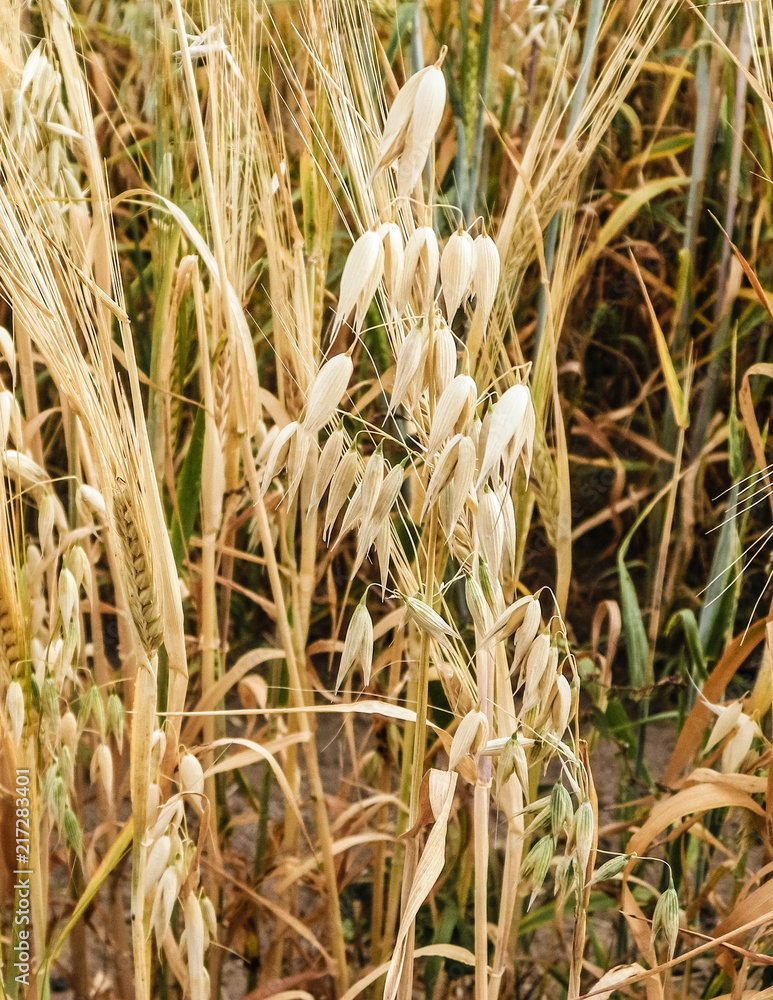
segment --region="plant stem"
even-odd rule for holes
[[[751,57],[751,42],[746,20],[742,19],[738,58],[739,64],[736,75],[736,89],[733,118],[733,143],[727,185],[728,196],[724,228],[728,235],[723,240],[722,253],[717,282],[717,292],[714,313],[714,321],[717,327],[712,338],[710,351],[712,359],[709,365],[691,438],[691,453],[693,457],[697,456],[703,447],[710,420],[714,410],[722,365],[721,352],[726,349],[730,324],[730,311],[723,315],[726,308],[725,295],[730,266],[731,249],[730,245],[738,200],[738,193],[744,126],[746,115],[746,73]]]
[[[131,907],[136,1000],[150,1000],[150,957],[144,917],[146,848],[143,842],[147,819],[147,803],[151,772],[150,750],[156,717],[156,675],[154,667],[148,660],[139,646],[136,651],[137,665],[135,678],[134,707],[131,736],[131,755],[130,778],[134,826],[132,854]]]
[[[475,970],[475,1000],[488,1000],[488,933],[487,902],[489,851],[489,833],[488,829],[490,790],[490,783],[481,780],[474,787],[474,843],[475,865],[474,900]],[[484,758],[490,765],[490,758]]]
[[[288,618],[283,589],[267,515],[248,439],[242,436],[243,462],[253,494],[255,515],[263,549],[282,643],[285,653],[291,687],[291,695],[298,710],[298,724],[301,731],[309,735],[303,745],[308,774],[310,796],[313,803],[317,836],[320,842],[325,881],[327,882],[332,952],[336,963],[336,989],[340,995],[348,989],[348,973],[332,841],[318,758],[315,728],[307,711],[309,684],[304,662],[296,657],[293,633]]]
[[[422,631],[416,691],[416,717],[411,764],[411,789],[408,825],[411,829],[418,820],[424,767],[427,733],[428,692],[430,661],[430,638],[428,632]],[[433,506],[430,515],[425,592],[424,600],[429,607],[435,607],[435,569],[438,528],[437,506]],[[414,836],[406,847],[402,885],[402,905],[404,909],[414,879],[419,853],[419,840]],[[413,958],[415,930],[413,926],[407,935],[404,966],[398,994],[399,1000],[408,1000],[411,994],[413,979]]]
[[[572,98],[567,130],[567,134],[571,134],[580,117],[586,97],[591,70],[594,62],[604,7],[604,0],[589,0],[588,18],[584,40],[580,71]],[[551,219],[545,232],[544,245],[544,254],[548,279],[552,276],[556,244],[559,229],[560,213],[557,212]],[[538,316],[535,336],[534,355],[538,355],[541,341],[547,317],[547,287],[542,285],[539,292]]]

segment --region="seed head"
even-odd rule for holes
[[[542,633],[535,638],[527,656],[522,678],[524,682],[523,711],[525,712],[539,704],[541,683],[550,665],[551,647],[551,641],[549,633]]]
[[[457,362],[457,356],[456,343],[452,332],[449,327],[438,314],[436,318],[436,325],[433,338],[433,352],[432,371],[435,395],[439,397],[455,377]]]
[[[477,398],[477,388],[473,379],[467,375],[460,375],[455,377],[439,398],[434,416],[427,446],[427,457],[431,458],[453,434],[464,430],[473,413]]]
[[[546,720],[557,739],[561,739],[567,728],[572,708],[572,694],[569,682],[563,674],[559,674],[554,681],[552,691],[547,700]]]
[[[389,111],[371,176],[371,180],[382,170],[394,163],[404,152],[408,143],[415,143],[413,121],[417,108],[432,96],[432,107],[421,112],[419,125],[425,132],[429,131],[434,119],[436,120],[429,136],[427,151],[439,123],[445,101],[445,83],[440,65],[436,64],[421,70],[410,78],[398,93]],[[438,102],[436,94],[443,92],[439,115],[435,106]],[[415,156],[419,154],[420,150],[415,150]],[[418,172],[423,166],[423,160]]]
[[[91,722],[102,739],[105,733],[106,720],[104,704],[99,686],[92,685],[84,695],[81,701],[78,715],[79,729],[81,733]]]
[[[291,441],[299,431],[301,425],[296,421],[291,421],[285,427],[281,428],[274,439],[266,461],[261,489],[262,495],[266,493],[270,487],[272,480],[284,469],[289,453]]]
[[[166,749],[166,737],[163,729],[155,729],[151,738],[151,768],[154,773],[157,773],[164,758]]]
[[[171,828],[174,833],[179,828],[183,818],[184,811],[182,802],[177,798],[166,803],[161,807],[156,806],[156,810],[151,810],[151,797],[149,794],[149,806],[148,813],[149,821],[153,822],[153,814],[156,813],[154,825],[149,835],[149,841],[153,842]],[[153,794],[153,799],[157,800],[158,785],[151,785],[150,789],[157,790]]]
[[[65,568],[60,572],[58,584],[59,607],[64,627],[67,627],[72,619],[74,611],[78,604],[78,585],[72,573],[69,569]]]
[[[330,531],[354,483],[359,464],[359,453],[352,447],[344,456],[336,469],[330,484],[325,524],[324,535],[329,538]]]
[[[102,784],[105,793],[105,797],[108,802],[112,802],[113,792],[113,766],[112,757],[109,749],[106,744],[100,743],[93,754],[90,769],[90,779],[93,785],[99,780]]]
[[[485,643],[503,641],[519,629],[524,621],[529,605],[535,600],[529,595],[525,595],[509,605],[497,618],[484,638]]]
[[[406,246],[402,279],[396,305],[397,313],[402,313],[406,307],[411,294],[415,293],[417,308],[422,315],[428,316],[434,300],[439,264],[439,251],[436,234],[430,226],[417,227],[410,237]]]
[[[517,776],[523,792],[525,800],[528,804],[529,798],[529,781],[528,764],[525,751],[516,734],[512,735],[503,748],[500,763],[500,784],[504,785],[513,775]]]
[[[199,900],[206,932],[211,939],[217,940],[217,920],[214,907],[208,896],[202,894]]]
[[[523,864],[522,871],[524,875],[531,874],[533,888],[529,903],[530,908],[543,884],[548,873],[555,849],[555,844],[552,835],[545,835],[530,850]]]
[[[527,413],[532,406],[529,388],[524,385],[515,385],[506,391],[493,407],[486,440],[485,449],[477,481],[478,486],[496,469],[500,461],[507,459],[506,452],[513,450],[518,454],[523,447],[530,427]]]
[[[51,494],[47,492],[42,496],[38,506],[39,517],[38,518],[38,533],[41,547],[43,552],[47,554],[51,552],[53,548],[53,531],[55,522],[56,506],[55,497]]]
[[[76,718],[69,709],[61,718],[59,728],[59,735],[61,743],[68,748],[70,754],[74,757],[77,748],[78,734],[78,726]]]
[[[104,498],[100,492],[87,484],[80,484],[78,487],[78,496],[81,501],[104,519],[108,515]]]
[[[669,887],[659,898],[654,910],[651,934],[651,940],[653,947],[659,934],[662,933],[668,947],[668,956],[670,961],[673,957],[679,933],[679,904],[678,895],[675,889],[672,876],[669,876]]]
[[[460,723],[454,735],[449,755],[449,770],[454,770],[469,752],[475,761],[488,740],[488,723],[485,715],[479,711],[472,711],[467,713]]]
[[[197,897],[190,891],[183,902],[183,910],[185,918],[185,925],[189,987],[191,1000],[206,1000],[210,997],[209,978],[204,963],[205,941],[205,931],[202,913]]]
[[[347,258],[341,279],[338,307],[333,325],[331,340],[334,339],[344,322],[348,320],[354,311],[354,331],[359,335],[368,310],[382,277],[384,265],[384,245],[378,232],[368,231],[361,235],[354,243]]]
[[[566,900],[573,888],[576,877],[576,863],[573,855],[564,855],[558,861],[554,875],[554,892],[556,899],[556,908],[558,912],[562,912]]]
[[[338,354],[322,366],[310,390],[305,415],[302,421],[303,426],[310,435],[315,435],[332,417],[349,384],[353,370],[353,363],[349,354]]]
[[[9,684],[6,696],[6,710],[10,726],[10,730],[15,744],[18,748],[20,744],[24,724],[25,708],[24,697],[21,685],[16,679]]]
[[[389,298],[393,300],[398,292],[402,278],[404,263],[404,245],[401,230],[394,222],[383,223],[379,228],[378,232],[383,244],[384,252],[384,260],[383,277],[385,289]]]
[[[363,476],[361,486],[361,507],[358,515],[363,522],[369,521],[372,516],[379,498],[384,479],[385,465],[382,446],[380,443],[368,460]],[[352,521],[346,528],[342,527],[342,533],[352,526]]]
[[[167,930],[170,924],[171,917],[178,894],[178,876],[175,868],[170,866],[166,868],[162,875],[155,892],[151,914],[150,923],[156,937],[157,946],[160,948]]]
[[[42,793],[46,808],[51,818],[61,832],[64,825],[65,813],[67,806],[67,791],[63,780],[57,769],[56,765],[52,765],[46,773]]]
[[[579,872],[584,881],[587,875],[588,863],[594,840],[594,820],[593,809],[589,800],[585,798],[578,808],[574,818],[574,840]]]
[[[114,691],[108,696],[106,716],[108,734],[113,735],[120,753],[122,751],[123,743],[123,736],[125,717],[125,708],[119,696]]]
[[[420,630],[426,632],[433,638],[444,646],[450,646],[449,639],[458,638],[457,632],[436,612],[417,596],[403,598],[406,603],[408,616],[417,626]]]
[[[449,536],[453,533],[466,504],[472,493],[476,459],[475,446],[471,438],[463,436],[459,443],[456,466],[453,478],[449,524],[447,529]]]
[[[635,855],[629,854],[622,854],[607,861],[594,873],[591,882],[594,884],[601,881],[612,879],[622,872],[630,860]]]
[[[316,508],[328,487],[341,460],[345,443],[344,431],[339,428],[330,435],[323,448],[320,456],[312,486],[309,502],[309,509],[316,509]]]
[[[390,399],[389,412],[393,413],[405,400],[414,381],[422,383],[428,343],[425,331],[422,327],[413,327],[398,350],[394,384]],[[411,400],[410,405],[415,401]]]
[[[164,834],[155,841],[150,851],[146,865],[145,874],[145,895],[147,896],[155,889],[168,865],[171,851],[171,839],[168,835]]]
[[[446,99],[446,85],[442,70],[436,65],[428,68],[417,89],[411,116],[405,135],[404,145],[399,157],[397,186],[399,196],[409,198],[419,180],[429,155],[430,149],[444,112]]]
[[[478,498],[478,516],[475,520],[475,528],[478,549],[486,562],[493,576],[499,577],[505,541],[505,528],[501,502],[493,491],[486,490]]]
[[[476,633],[476,641],[483,647],[479,637],[485,636],[490,629],[491,619],[491,611],[480,584],[473,575],[467,574],[465,580],[465,596],[467,605],[471,615]]]
[[[375,505],[370,516],[371,523],[376,531],[380,528],[391,512],[401,492],[405,471],[403,464],[399,464],[392,467],[384,478],[379,490]]]
[[[523,658],[529,651],[539,630],[541,622],[541,607],[539,601],[531,596],[526,603],[523,619],[515,634],[515,641],[513,661],[513,671],[517,668]]]
[[[450,236],[444,248],[440,264],[441,283],[448,322],[452,322],[457,311],[466,298],[472,282],[474,262],[474,245],[471,236],[461,229]]]
[[[78,856],[82,856],[83,850],[83,842],[82,831],[76,815],[70,807],[65,808],[63,823],[65,846],[69,849],[73,850]]]
[[[423,521],[427,512],[437,501],[440,495],[449,483],[455,471],[459,453],[459,445],[463,438],[462,434],[457,434],[447,441],[440,453],[429,481],[419,521]]]
[[[204,792],[204,776],[201,764],[195,756],[191,754],[185,754],[181,759],[179,765],[179,774],[181,790],[186,793],[197,796],[203,796]]]
[[[559,781],[553,787],[550,798],[550,808],[551,828],[553,837],[557,839],[562,831],[567,830],[573,815],[573,810],[571,798],[564,785]]]
[[[372,663],[373,647],[373,624],[366,605],[367,592],[362,598],[352,616],[342,652],[341,661],[334,691],[336,695],[349,672],[355,665],[360,664],[363,674],[363,686],[368,687]]]
[[[471,292],[477,297],[477,307],[481,310],[484,334],[487,327],[489,318],[492,310],[498,286],[500,273],[500,259],[496,244],[488,235],[480,235],[475,240],[473,246],[473,267]]]
[[[154,565],[145,505],[136,486],[119,486],[113,494],[113,526],[121,544],[120,548],[123,567],[122,581],[125,589],[127,601],[137,633],[148,657],[152,657],[162,643],[164,633],[162,600],[155,581]]]

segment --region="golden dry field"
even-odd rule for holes
[[[773,988],[773,470],[768,445],[773,357],[773,0],[0,0],[0,987],[3,997],[58,1000],[772,1000]]]

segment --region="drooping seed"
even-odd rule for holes
[[[383,274],[384,258],[384,248],[381,238],[376,231],[368,231],[361,235],[355,242],[350,251],[345,264],[341,280],[338,304],[332,330],[331,340],[335,338],[342,325],[354,314],[354,331],[359,335],[367,312]]]
[[[495,299],[499,282],[500,270],[500,258],[495,242],[489,236],[482,234],[475,239],[473,247],[474,253],[474,259],[471,289],[477,300],[477,307],[481,310],[484,336]]]
[[[317,375],[309,393],[305,414],[302,421],[303,426],[310,435],[315,435],[332,417],[349,384],[353,370],[353,362],[350,354],[338,354],[323,365]]]
[[[424,317],[429,316],[435,296],[435,288],[439,267],[439,252],[437,238],[433,229],[427,226],[417,227],[410,237],[405,249],[403,273],[399,292],[396,303],[398,314],[403,312],[411,295],[415,293],[417,308]]]
[[[471,236],[461,229],[450,236],[444,248],[440,263],[441,283],[448,322],[452,323],[456,313],[466,298],[472,282],[474,261],[474,245]]]

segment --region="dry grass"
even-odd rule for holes
[[[749,560],[769,539],[762,376],[770,377],[771,4],[692,9],[676,2],[563,5],[429,2],[386,9],[354,0],[282,5],[254,3],[75,5],[43,0],[27,8],[0,6],[0,221],[2,493],[0,497],[0,774],[3,994],[48,997],[62,980],[78,997],[377,998],[634,996],[765,997],[770,985],[770,615],[759,616],[760,575]]]

